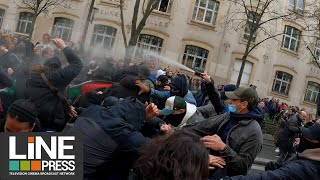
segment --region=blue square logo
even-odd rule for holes
[[[19,171],[20,170],[19,167],[19,161],[9,161],[9,171]]]

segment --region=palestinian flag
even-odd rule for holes
[[[71,86],[68,91],[68,97],[73,100],[74,100],[79,97],[80,97],[80,95],[90,92],[96,89],[103,88],[111,88],[112,86],[112,82],[106,81],[89,81],[82,83],[78,85]]]

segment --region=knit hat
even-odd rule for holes
[[[308,128],[302,127],[301,130],[303,137],[310,139],[320,139],[320,124],[316,123],[314,125]]]
[[[19,100],[17,100],[10,105],[8,109],[8,113],[9,115],[18,117],[18,119],[22,122],[37,122],[37,113],[35,105],[29,100],[21,99]]]
[[[173,96],[169,98],[168,98],[165,104],[165,108],[161,110],[161,114],[167,116],[171,114],[176,110],[182,109],[186,109],[186,103],[184,99],[178,96]]]

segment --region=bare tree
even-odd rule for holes
[[[271,39],[277,40],[277,37],[284,34],[284,30],[278,31],[276,24],[280,20],[296,20],[300,18],[299,13],[301,12],[294,11],[287,11],[283,6],[282,2],[277,0],[230,0],[230,5],[234,4],[231,13],[227,16],[226,28],[230,28],[236,30],[236,31],[240,30],[245,31],[244,37],[245,41],[245,49],[244,53],[242,57],[242,62],[241,66],[237,80],[236,86],[239,87],[247,58],[250,54],[255,49],[262,44]],[[297,34],[297,36],[301,36],[301,34]]]
[[[131,47],[135,47],[138,41],[139,36],[142,30],[145,25],[148,18],[152,12],[153,10],[157,8],[161,0],[143,0],[143,2],[140,1],[142,0],[135,0],[135,4],[133,13],[132,17],[131,34],[129,40],[130,41],[127,41],[127,37],[125,31],[125,26],[123,9],[124,3],[125,0],[120,0],[120,5],[121,25],[122,33],[124,41],[124,45],[126,49],[126,52],[124,60],[124,65],[128,65],[131,61],[133,54],[134,50],[135,49]],[[140,7],[142,10],[142,17],[139,18],[139,11]]]
[[[38,16],[42,13],[50,10],[56,8],[64,2],[66,0],[14,0],[15,4],[19,7],[26,8],[32,11],[33,17],[32,25],[32,29],[29,35],[30,40],[31,39],[34,28],[34,26]]]

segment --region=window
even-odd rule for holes
[[[107,49],[111,49],[113,46],[115,38],[117,31],[118,30],[114,28],[109,26],[103,25],[95,25],[94,28],[93,36],[91,44],[95,47],[102,47]]]
[[[1,29],[4,17],[5,11],[6,10],[0,9],[0,29]]]
[[[171,3],[170,1],[172,0],[162,0],[159,2],[159,6],[157,7],[157,11],[163,12],[166,13],[170,13],[170,7],[171,9],[170,3]]]
[[[163,39],[158,37],[146,34],[141,34],[140,36],[137,44],[137,48],[135,56],[139,58],[143,58],[143,56],[147,51],[152,52],[156,52],[154,53],[160,54],[163,42]]]
[[[252,70],[253,64],[253,63],[247,61],[245,64],[244,70],[242,75],[240,84],[248,86]],[[234,66],[231,78],[231,83],[232,83],[236,84],[239,74],[242,63],[242,61],[241,59],[237,59],[234,64]]]
[[[182,63],[188,67],[196,71],[203,72],[204,72],[208,56],[209,52],[208,50],[199,47],[188,45],[187,45],[184,52],[183,59]]]
[[[300,14],[302,14],[304,10],[304,0],[289,0],[289,10],[295,11]]]
[[[315,47],[315,52],[314,55],[315,53],[316,60],[320,61],[320,39],[317,39]]]
[[[290,86],[293,76],[285,72],[279,71],[277,71],[275,75],[275,76],[273,84],[272,91],[282,94],[288,95],[289,93]]]
[[[52,37],[56,38],[57,37],[58,37],[66,41],[69,41],[71,37],[74,24],[74,21],[69,19],[58,17],[60,18],[55,18],[54,21],[53,29],[52,33]]]
[[[216,21],[219,6],[219,2],[217,2],[214,0],[196,0],[195,6],[193,14],[193,20],[199,21],[214,25]]]
[[[34,15],[32,13],[26,12],[21,12],[19,16],[19,19],[16,32],[27,34],[28,34],[32,33],[33,29],[32,25],[33,27]]]
[[[309,81],[307,87],[305,95],[304,100],[312,103],[316,103],[317,102],[317,98],[319,91],[319,84],[314,82]]]
[[[253,28],[258,25],[256,25],[256,24],[259,19],[260,15],[260,14],[253,12],[249,12],[249,18],[247,23],[245,29],[244,39],[249,40],[250,34],[252,31],[253,33]],[[256,39],[257,29],[253,34],[252,41],[254,42]]]
[[[291,51],[297,52],[298,50],[299,43],[300,37],[301,32],[297,29],[293,27],[289,26],[285,26],[285,31],[284,33],[282,47]]]

